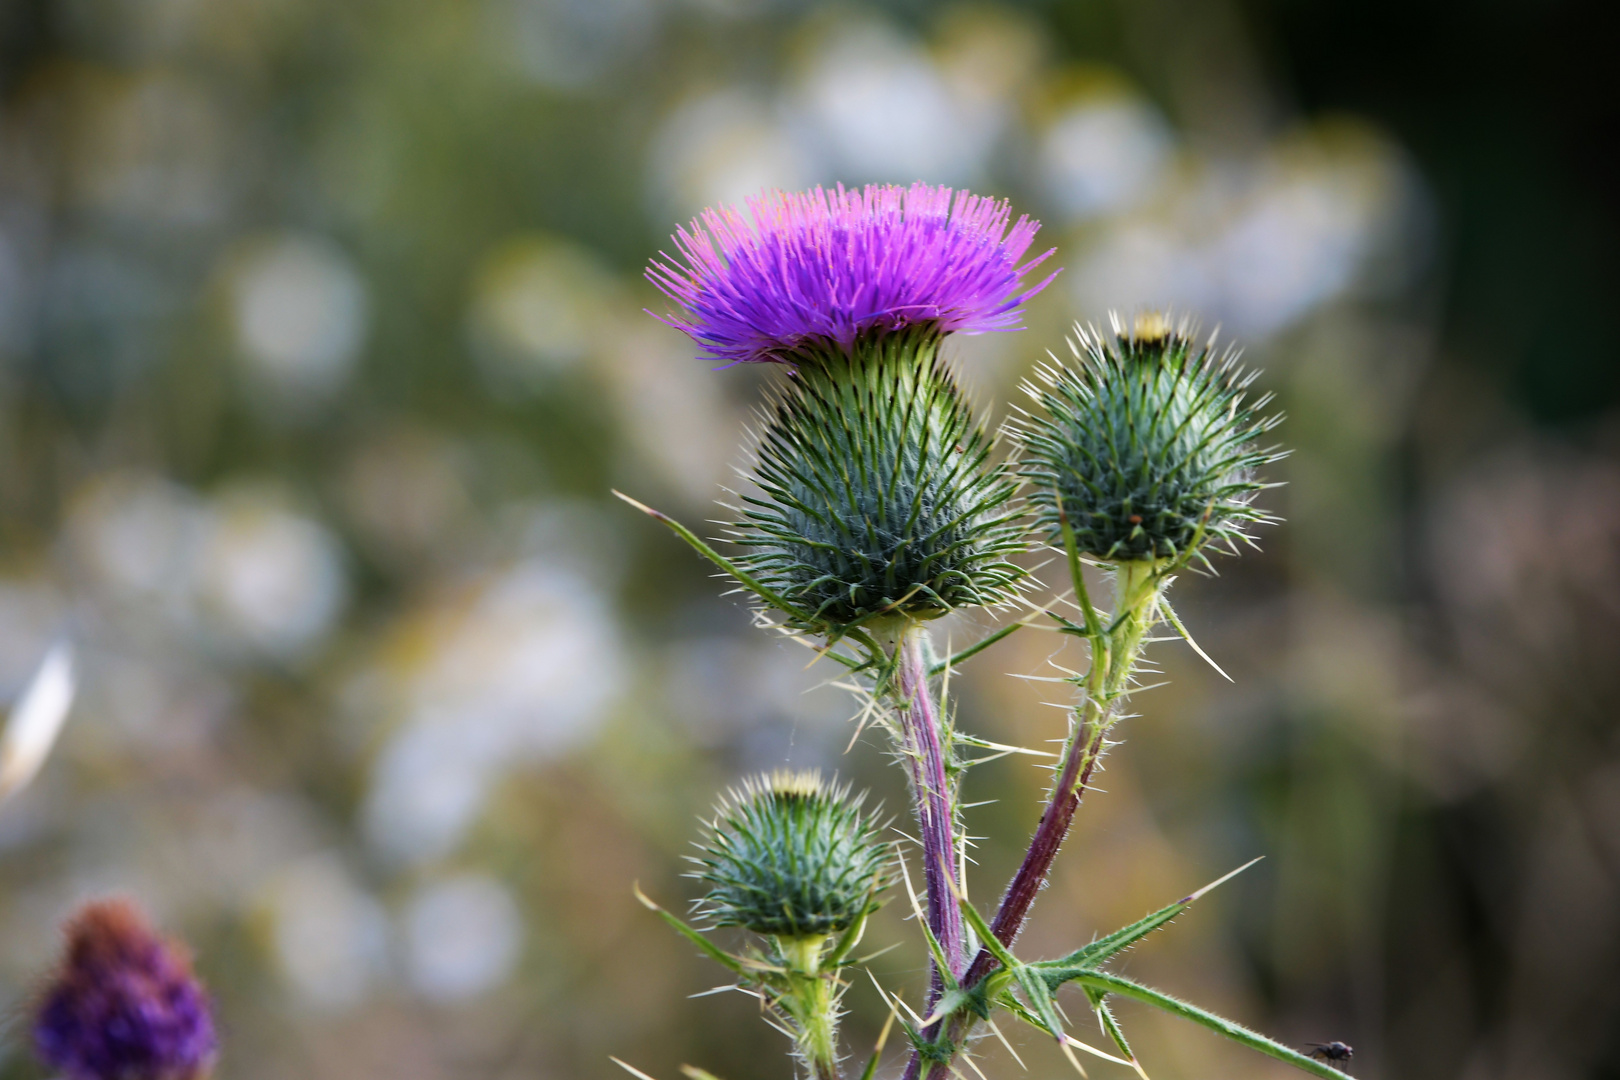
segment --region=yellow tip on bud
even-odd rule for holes
[[[1153,342],[1162,340],[1172,336],[1172,327],[1166,313],[1155,311],[1140,313],[1135,318],[1132,335],[1137,342]]]
[[[837,800],[845,793],[823,779],[819,769],[797,771],[778,769],[769,773],[762,773],[744,778],[737,786],[729,788],[716,806],[716,811],[722,819],[730,810],[766,800],[796,799],[810,801],[820,799]]]
[[[760,791],[767,791],[773,795],[804,798],[814,798],[823,794],[828,790],[819,770],[806,770],[795,772],[783,769],[761,777],[754,781]]]

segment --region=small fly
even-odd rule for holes
[[[1325,1043],[1315,1043],[1309,1044],[1312,1048],[1307,1056],[1314,1057],[1320,1057],[1331,1063],[1339,1064],[1349,1062],[1353,1056],[1353,1047],[1337,1040]]]

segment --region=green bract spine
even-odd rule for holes
[[[779,773],[748,780],[721,802],[702,847],[697,875],[709,888],[699,908],[715,927],[738,926],[785,942],[820,939],[846,931],[878,906],[878,896],[888,881],[889,851],[878,837],[879,827],[861,810],[865,795],[851,797],[849,787],[828,786],[817,773]]]
[[[1129,332],[1114,317],[1110,335],[1076,324],[1077,336],[1069,342],[1076,363],[1044,365],[1025,388],[1037,405],[1015,427],[1039,529],[1059,546],[1065,517],[1080,554],[1118,562],[1178,559],[1211,541],[1226,551],[1249,537],[1247,527],[1275,519],[1252,504],[1253,495],[1267,486],[1256,479],[1256,469],[1283,456],[1274,448],[1259,448],[1255,441],[1281,421],[1281,416],[1260,416],[1271,395],[1249,401],[1246,390],[1256,374],[1239,367],[1236,352],[1195,344],[1185,323],[1173,326],[1165,315],[1141,316]]]
[[[848,355],[832,347],[802,352],[782,388],[765,409],[754,474],[759,494],[744,496],[732,537],[746,549],[739,565],[800,609],[799,628],[825,634],[889,615],[924,621],[964,606],[990,606],[1011,598],[1025,573],[1007,559],[1025,546],[1019,513],[1012,507],[1017,480],[1004,462],[992,461],[993,445],[939,355],[942,336],[930,328],[917,328],[863,338]]]

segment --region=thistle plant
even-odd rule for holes
[[[1029,276],[1052,252],[1025,260],[1039,226],[996,200],[920,185],[764,195],[750,202],[751,218],[733,209],[710,210],[674,238],[684,261],[654,261],[647,275],[682,311],[663,319],[691,336],[711,357],[729,362],[774,362],[789,369],[756,438],[753,490],[735,497],[732,538],[741,554],[729,560],[683,527],[653,512],[756,597],[779,630],[820,640],[822,651],[864,678],[874,713],[889,731],[909,777],[923,852],[928,927],[935,941],[933,998],[966,967],[968,949],[955,880],[961,860],[953,738],[929,685],[934,672],[925,623],[951,610],[1002,604],[1013,597],[1025,574],[1007,557],[1027,544],[1013,501],[1017,480],[938,354],[946,335],[1016,329],[1025,302],[1052,279],[1030,283]]]
[[[1109,962],[1178,915],[1221,880],[1060,958],[1027,962],[1011,951],[1134,691],[1142,651],[1162,624],[1204,656],[1166,599],[1175,577],[1252,541],[1251,527],[1274,520],[1252,501],[1267,485],[1259,471],[1282,455],[1259,442],[1277,424],[1233,353],[1196,340],[1188,324],[1154,313],[1103,331],[1077,325],[1070,363],[1054,358],[1025,385],[1032,404],[1007,426],[1010,459],[966,403],[940,348],[950,334],[1017,329],[1023,305],[1052,279],[1026,280],[1051,253],[1024,260],[1039,226],[992,199],[922,186],[764,194],[743,211],[711,210],[675,236],[680,258],[655,260],[647,275],[681,310],[661,317],[725,363],[770,362],[786,369],[761,413],[747,487],[730,499],[729,556],[679,523],[626,497],[675,532],[755,599],[763,626],[806,643],[853,674],[862,720],[883,727],[908,777],[924,890],[914,898],[931,980],[922,1010],[882,990],[910,1037],[906,1078],[947,1079],[998,1012],[1034,1026],[1058,1042],[1144,1073],[1109,1005],[1122,996],[1169,1011],[1318,1076],[1340,1076],[1330,1065],[1109,970]],[[703,846],[701,911],[714,926],[742,925],[770,943],[750,958],[722,952],[705,935],[646,901],[771,1008],[815,1080],[837,1076],[835,979],[863,922],[884,873],[870,822],[818,783],[779,777],[746,785],[724,802]],[[1074,703],[1046,802],[1022,862],[988,919],[968,902],[959,788],[972,766],[1009,750],[960,730],[936,697],[936,680],[1010,634],[1034,624],[1084,641],[1089,663],[1072,678]],[[933,655],[927,625],[948,611],[1029,609],[951,657]],[[1067,983],[1079,984],[1112,1051],[1086,1044],[1065,1030],[1054,996]],[[1057,553],[1069,594],[1038,605],[1017,554],[1040,547]],[[1112,603],[1093,602],[1085,577],[1089,565],[1109,579]],[[826,868],[835,864],[842,887],[828,891]],[[883,1040],[862,1075],[874,1075]]]
[[[132,904],[120,899],[87,904],[69,921],[64,956],[38,1002],[33,1019],[33,1040],[38,1057],[68,1080],[203,1080],[211,1071],[217,1044],[208,996],[192,972],[185,948],[158,936]]]
[[[704,934],[642,897],[644,903],[737,976],[739,988],[758,997],[774,1024],[793,1041],[795,1054],[810,1080],[836,1080],[840,1076],[837,1029],[846,982],[840,974],[852,964],[851,953],[888,885],[891,853],[872,817],[862,813],[863,796],[851,797],[849,787],[830,785],[813,772],[781,772],[748,780],[722,800],[702,842],[695,875],[709,890],[695,907],[711,928],[740,927],[762,938],[765,946],[738,955],[721,950]]]

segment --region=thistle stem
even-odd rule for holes
[[[1104,747],[1104,738],[1117,718],[1115,706],[1127,690],[1145,635],[1156,618],[1157,600],[1161,583],[1151,562],[1126,562],[1116,568],[1114,621],[1089,638],[1092,652],[1076,722],[1064,750],[1061,766],[1022,863],[1007,887],[990,928],[997,940],[1009,948],[1017,937],[1063,843]],[[991,973],[997,963],[988,950],[981,947],[960,982],[971,989]],[[946,1026],[947,1043],[955,1052],[976,1021],[970,1014],[957,1013]],[[949,1061],[937,1062],[928,1073],[929,1080],[949,1080],[952,1071]],[[921,1058],[914,1053],[905,1075],[907,1080],[921,1076]],[[1077,593],[1084,584],[1076,581]]]
[[[927,922],[949,966],[951,978],[959,980],[966,966],[964,925],[953,880],[956,870],[957,844],[953,798],[947,764],[946,734],[928,684],[929,668],[924,653],[924,630],[912,623],[902,631],[897,647],[897,704],[903,740],[902,750],[908,769],[924,860]],[[944,974],[936,969],[932,975],[928,1004],[930,1011],[945,989]]]
[[[801,1056],[810,1080],[841,1080],[837,1051],[837,1033],[838,1009],[830,977],[819,974],[810,977],[804,991],[807,1001],[799,1038]]]
[[[789,990],[781,1004],[796,1024],[796,1051],[809,1080],[841,1080],[837,1051],[838,1002],[832,974],[821,971],[821,961],[828,939],[825,935],[800,938],[777,938],[776,944],[789,973]]]

